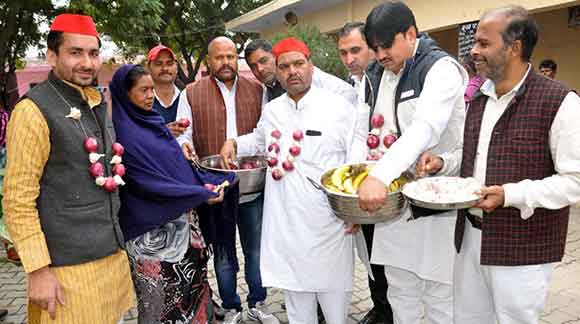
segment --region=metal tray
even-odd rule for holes
[[[479,199],[468,201],[463,202],[445,203],[437,203],[421,201],[410,197],[404,194],[404,191],[403,194],[410,203],[416,206],[436,210],[454,210],[465,209],[470,208],[476,205]]]

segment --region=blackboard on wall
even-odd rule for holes
[[[475,42],[474,36],[476,32],[477,26],[479,21],[473,21],[458,25],[458,58],[462,58],[467,55],[468,55],[473,46]]]

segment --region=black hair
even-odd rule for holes
[[[135,65],[127,74],[125,80],[125,86],[127,90],[128,91],[129,91],[135,86],[138,81],[142,77],[146,75],[150,75],[150,72],[145,69],[142,65]]]
[[[364,41],[365,40],[366,42],[365,33],[365,24],[362,22],[357,22],[349,22],[344,25],[339,31],[338,34],[338,38],[346,37],[347,36],[354,30],[358,30],[360,33]]]
[[[249,61],[249,58],[253,53],[259,49],[261,49],[267,52],[272,53],[272,44],[268,40],[262,39],[255,39],[257,40],[252,40],[245,48],[244,53],[244,57],[247,63],[249,64],[248,59]]]
[[[58,56],[59,52],[59,49],[62,44],[64,39],[63,34],[63,32],[59,31],[50,31],[47,36],[47,48],[51,50],[57,54]],[[101,48],[101,42],[100,38],[97,37],[98,43],[98,47]]]
[[[555,73],[557,70],[557,65],[555,61],[551,59],[546,59],[542,60],[539,66],[540,70],[542,68],[547,68],[553,70]]]
[[[529,62],[538,39],[538,27],[534,18],[530,15],[526,9],[520,6],[510,6],[508,7],[493,10],[485,14],[484,18],[493,14],[500,14],[505,16],[508,21],[506,28],[502,33],[502,38],[506,47],[512,44],[519,39],[522,44],[522,50],[521,59],[525,62]]]
[[[396,1],[391,1],[377,6],[371,11],[367,17],[364,32],[367,43],[371,49],[376,50],[378,46],[385,48],[390,48],[397,34],[407,32],[410,27],[414,27],[418,34],[415,18],[410,8],[402,2]]]

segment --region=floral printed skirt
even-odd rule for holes
[[[198,225],[198,215],[192,211],[158,229],[153,230],[127,242],[127,252],[129,256],[133,280],[138,302],[139,324],[153,324],[157,323],[170,324],[210,324],[217,323],[213,311],[211,297],[212,293],[207,278],[207,265],[209,254]]]

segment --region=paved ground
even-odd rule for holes
[[[580,324],[580,209],[574,209],[572,213],[566,250],[566,254],[562,262],[556,268],[550,287],[546,309],[541,321],[542,324]],[[3,250],[0,254],[0,308],[8,308],[9,314],[3,323],[26,323],[26,288],[25,275],[22,268],[4,261],[4,253]],[[355,288],[353,295],[349,318],[349,323],[355,323],[364,315],[371,305],[366,278],[366,273],[362,265],[358,264],[356,269]],[[281,305],[283,298],[281,291],[272,288],[269,292],[268,302],[271,308],[283,323],[288,323]],[[247,293],[247,286],[243,279],[243,271],[240,271],[238,278],[239,286],[239,292],[244,300]],[[125,323],[136,324],[136,311],[132,310],[126,317]],[[214,275],[210,279],[213,289],[217,291]],[[254,323],[249,320],[244,323]]]

